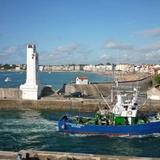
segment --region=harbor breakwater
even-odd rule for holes
[[[65,91],[64,95],[68,95],[72,93],[77,92],[85,93],[88,96],[84,98],[75,98],[56,94],[56,93],[51,94],[51,92],[50,91],[47,97],[46,90],[45,91],[45,96],[40,99],[36,101],[28,100],[22,100],[21,95],[21,91],[17,88],[0,88],[0,108],[25,108],[46,109],[51,109],[60,111],[64,111],[69,109],[71,106],[73,110],[82,111],[87,111],[91,112],[97,110],[99,105],[103,106],[104,105],[105,107],[106,103],[102,100],[101,94],[105,97],[109,97],[111,94],[111,90],[114,83],[110,81],[110,83],[93,84],[83,85],[67,84],[65,87]],[[133,87],[135,86],[139,86],[141,91],[146,91],[151,85],[151,77],[147,77],[142,79],[134,81],[127,81],[119,82],[120,87],[121,86],[129,86]],[[160,110],[160,105],[159,101],[149,101],[149,103],[146,103],[143,107],[143,109],[148,108],[148,107],[152,102],[154,107],[156,110]],[[111,104],[110,99],[108,99],[108,103]]]
[[[0,100],[0,109],[44,109],[56,111],[67,111],[72,109],[73,111],[84,112],[93,112],[97,111],[100,106],[102,107],[106,107],[106,103],[100,99],[92,99],[74,98],[57,98],[55,97],[50,100],[48,99],[44,99],[36,101],[27,100],[9,99],[11,100]],[[140,110],[143,111],[151,111],[160,112],[160,101],[149,100],[148,99],[142,107],[140,104]],[[107,103],[110,105],[112,105],[111,101]]]
[[[89,96],[96,98],[94,97],[99,97],[101,92],[104,95],[102,96],[106,96],[110,95],[110,91],[111,91],[113,85],[115,85],[114,82],[108,82],[104,83],[100,83],[96,84],[97,83],[85,85],[68,84],[65,86],[64,93],[65,95],[69,95],[70,93],[79,92],[83,93],[83,92],[87,93],[85,94]],[[129,86],[133,87],[135,86],[139,86],[141,91],[147,90],[152,84],[152,80],[150,76],[142,79],[131,81],[120,81],[119,84],[121,86]],[[22,94],[19,88],[0,88],[0,99],[21,99],[21,96]],[[49,90],[48,85],[43,91],[42,96],[44,95],[45,97],[49,96],[53,93],[54,95],[55,91],[53,88],[51,93],[51,90]],[[61,90],[60,88],[58,91]],[[48,91],[48,95],[47,93]]]
[[[17,88],[0,88],[0,99],[21,99],[21,94],[22,94],[20,90]]]
[[[65,90],[66,94],[69,94],[75,92],[79,92],[87,94],[88,96],[95,97],[100,97],[100,93],[104,96],[106,96],[104,97],[110,96],[112,87],[113,86],[116,84],[113,82],[106,82],[108,83],[95,84],[97,83],[93,84],[83,85],[70,84],[66,85],[66,89]],[[135,87],[139,87],[140,89],[140,91],[146,91],[150,86],[151,88],[152,83],[152,79],[149,75],[149,77],[146,77],[138,80],[128,81],[119,81],[119,86],[128,86],[132,88]]]

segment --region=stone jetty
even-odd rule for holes
[[[0,88],[0,108],[26,108],[45,109],[62,110],[66,110],[70,107],[72,106],[72,110],[73,109],[80,111],[93,111],[97,110],[98,105],[105,105],[104,101],[102,99],[101,94],[105,97],[110,97],[111,95],[111,91],[113,84],[113,82],[109,82],[111,83],[95,84],[82,85],[68,84],[66,85],[64,94],[62,95],[56,93],[56,91],[49,90],[49,88],[44,89],[44,94],[42,94],[42,97],[38,100],[22,100],[22,95],[21,91],[17,88]],[[151,77],[146,77],[140,80],[132,81],[119,82],[120,87],[121,86],[132,86],[130,87],[136,86],[140,86],[141,91],[146,91],[149,86],[151,86]],[[79,92],[84,93],[87,95],[85,98],[75,98],[67,96],[63,96],[75,92]],[[159,102],[154,102],[154,106],[155,104],[159,109]],[[110,99],[108,99],[108,103],[110,103]]]
[[[101,93],[105,98],[108,97],[107,103],[108,102],[111,106],[112,104],[110,99],[111,93],[111,91],[113,84],[111,81],[110,83],[98,84],[79,85],[71,84],[67,84],[65,88],[65,93],[63,94],[68,95],[69,93],[78,92],[85,92],[88,96],[84,98],[75,98],[62,95],[58,95],[55,91],[49,88],[49,87],[44,90],[44,93],[42,97],[38,100],[22,100],[21,95],[22,97],[22,95],[21,91],[17,88],[0,88],[0,108],[3,109],[5,108],[10,109],[19,108],[19,109],[23,108],[42,109],[51,109],[57,111],[64,111],[69,110],[71,106],[73,110],[85,112],[92,112],[97,111],[99,105],[104,106],[106,106],[106,104],[103,100],[100,94]],[[146,91],[149,86],[151,86],[151,77],[147,77],[142,79],[134,81],[130,81],[120,82],[119,85],[122,86],[139,86],[142,92]],[[150,109],[150,106],[152,106],[158,111],[160,111],[160,103],[159,101],[147,100],[146,104],[140,109],[145,110]],[[141,103],[139,104],[143,104],[144,100],[142,97]]]

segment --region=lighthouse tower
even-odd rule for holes
[[[41,88],[38,80],[38,66],[39,62],[38,58],[38,54],[36,50],[36,46],[33,44],[28,44],[27,47],[27,62],[26,79],[26,83],[20,86],[20,90],[22,91],[22,99],[35,100],[37,100],[39,97],[41,92]]]

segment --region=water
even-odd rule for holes
[[[50,110],[0,110],[0,150],[7,151],[18,151],[22,149],[30,149],[46,151],[58,151],[67,152],[90,153],[95,154],[122,155],[139,156],[156,157],[160,157],[160,135],[147,137],[136,137],[132,138],[122,137],[117,138],[111,137],[100,136],[74,135],[59,133],[57,130],[57,124],[58,118],[64,113],[60,112],[54,112]],[[87,114],[89,115],[91,113],[81,113],[82,115]]]
[[[64,113],[58,112],[54,112],[50,110],[31,110],[24,109],[20,110],[0,110],[0,150],[7,151],[18,151],[22,149],[30,149],[48,151],[76,152],[83,153],[101,154],[116,155],[144,156],[153,157],[160,157],[160,135],[153,136],[147,137],[135,137],[130,138],[124,137],[118,138],[98,136],[76,135],[70,135],[64,134],[57,132],[57,124],[58,118]],[[94,74],[92,73],[70,72],[69,73],[63,72],[58,72],[49,74],[45,72],[40,72],[40,79],[43,84],[47,84],[51,85],[56,89],[60,88],[64,83],[68,83],[75,80],[76,76],[81,75],[87,76],[90,81],[102,82],[110,80],[108,77]],[[25,72],[0,72],[0,87],[17,87],[21,84],[25,82]],[[3,82],[6,77],[10,77],[12,81],[7,83]],[[82,113],[82,115],[87,114],[91,115],[89,113]]]
[[[75,80],[77,76],[87,76],[89,80],[89,81],[94,82],[102,82],[111,81],[112,79],[113,78],[102,75],[99,75],[94,73],[78,72],[53,72],[49,74],[48,72],[40,72],[39,75],[40,82],[43,84],[52,85],[54,89],[58,89],[61,88],[64,83],[69,83]],[[0,88],[4,87],[6,88],[11,87],[18,87],[22,84],[25,83],[26,75],[26,73],[24,72],[0,72]],[[6,83],[5,81],[4,81],[6,77],[10,77],[11,79],[11,81]]]

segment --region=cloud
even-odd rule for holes
[[[144,46],[141,50],[141,51],[146,52],[151,52],[156,51],[160,49],[160,43],[154,43],[147,46]]]
[[[75,43],[71,43],[67,45],[60,45],[49,51],[40,51],[39,54],[40,64],[69,64],[73,63],[78,64],[82,63],[82,64],[86,63],[90,64],[102,62],[105,63],[109,62],[114,63],[133,63],[137,64],[146,63],[160,63],[160,42],[156,42],[152,44],[140,47],[135,46],[125,43],[118,42],[114,41],[108,41],[105,45],[105,47],[100,51],[98,51],[88,48],[88,46],[83,46],[85,45]],[[26,44],[24,45],[19,45],[11,46],[4,48],[0,49],[0,63],[11,63],[19,64],[26,63]]]
[[[160,43],[154,43],[146,46],[144,46],[140,48],[136,48],[136,50],[135,51],[130,53],[130,54],[134,56],[131,57],[134,62],[141,63],[160,63],[159,59],[160,55]]]
[[[105,62],[116,63],[133,63],[130,58],[131,58],[130,54],[128,52],[127,54],[122,52],[117,53],[119,54],[108,53],[104,54],[99,57],[100,62],[107,63]]]
[[[103,59],[108,60],[110,57],[110,55],[104,54],[100,56],[100,59]]]
[[[23,53],[25,53],[25,49],[26,45],[15,45],[17,46],[12,46],[4,48],[3,47],[0,51],[0,63],[24,63],[25,54]]]
[[[104,46],[104,48],[108,49],[112,49],[123,50],[132,50],[133,48],[133,46],[128,44],[125,44],[114,41],[108,41]]]
[[[56,55],[63,54],[72,54],[76,52],[78,50],[79,46],[78,44],[72,43],[74,44],[70,44],[65,46],[59,46],[54,50],[52,54]]]
[[[106,62],[119,63],[133,63],[137,64],[146,63],[160,63],[160,58],[159,60],[160,54],[160,43],[155,42],[155,43],[145,46],[143,46],[140,48],[136,46],[126,44],[121,45],[119,45],[123,43],[116,43],[112,41],[110,41],[105,44],[105,50],[103,50],[103,53],[99,56],[99,60],[104,63]]]
[[[46,51],[44,52],[44,56],[47,58],[53,58],[55,59],[70,55],[71,55],[77,52],[79,48],[79,45],[74,43],[67,45],[61,45],[57,47],[51,51]]]
[[[48,64],[46,63],[53,64],[64,64],[77,63],[77,64],[81,63],[85,63],[90,60],[89,58],[91,53],[93,53],[92,50],[87,47],[86,46],[75,43],[73,43],[66,45],[62,45],[58,46],[52,50],[50,51],[46,51],[42,53],[40,57],[40,61],[44,64]]]
[[[137,34],[138,34],[149,37],[160,37],[160,28],[151,28],[153,29],[148,29],[141,32],[137,32]]]

